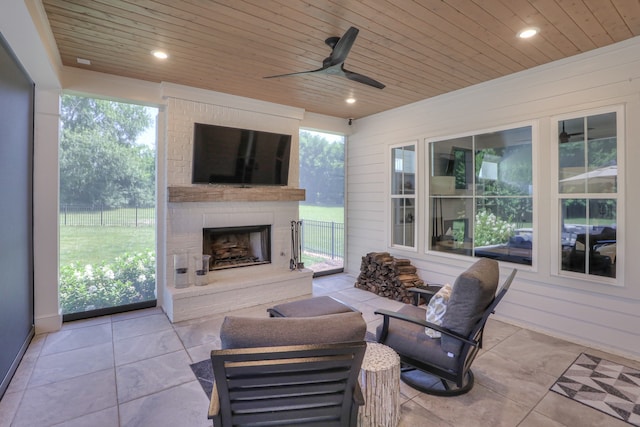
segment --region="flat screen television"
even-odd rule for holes
[[[291,146],[291,135],[197,123],[194,123],[194,130],[192,183],[226,184],[246,186],[259,185],[286,186],[288,182],[289,165]]]

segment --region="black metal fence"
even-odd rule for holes
[[[156,219],[154,207],[133,207],[113,209],[89,206],[69,205],[61,205],[59,218],[61,226],[111,226],[130,227],[155,226]]]
[[[301,228],[302,240],[302,248],[303,252],[321,256],[332,259],[344,259],[344,224],[342,223],[308,220],[303,219]]]
[[[155,226],[155,207],[136,207],[113,209],[73,205],[60,205],[60,226],[109,226],[132,227]],[[302,250],[306,253],[332,259],[344,259],[344,223],[309,220],[302,220],[301,234],[302,238]]]

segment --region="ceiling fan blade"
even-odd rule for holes
[[[329,37],[324,42],[332,48],[331,54],[323,60],[323,64],[321,68],[313,70],[275,75],[262,77],[266,79],[306,74],[315,73],[319,73],[343,76],[351,80],[381,89],[385,88],[385,85],[369,77],[360,74],[345,70],[343,64],[353,45],[359,32],[356,27],[350,27],[342,37]]]
[[[324,70],[324,68],[320,68],[318,69],[305,71],[289,73],[276,75],[262,77],[266,79],[284,77],[290,76],[307,74],[319,72]]]
[[[566,132],[565,127],[565,123],[563,120],[562,125],[562,131],[559,135],[559,139],[561,143],[564,143],[569,142],[570,138],[574,136],[584,135],[584,131],[570,133]]]
[[[337,65],[343,63],[348,55],[352,47],[359,32],[358,28],[350,27],[343,36],[339,38],[336,43],[334,38],[328,38],[325,42],[331,46],[334,43],[333,49],[331,55],[323,61],[323,67],[325,68]]]
[[[385,85],[369,77],[343,69],[342,70],[347,78],[351,80],[371,86],[380,89],[384,89]]]

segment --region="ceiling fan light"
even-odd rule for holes
[[[532,37],[539,33],[539,29],[534,27],[533,27],[529,27],[522,30],[518,33],[518,37],[522,39],[527,39]]]

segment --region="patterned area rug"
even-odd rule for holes
[[[640,371],[587,354],[582,353],[555,383],[550,390],[570,398],[635,426],[640,426]]]
[[[212,364],[210,359],[206,359],[204,360],[190,365],[193,372],[207,396],[209,399],[213,388],[213,373]]]

